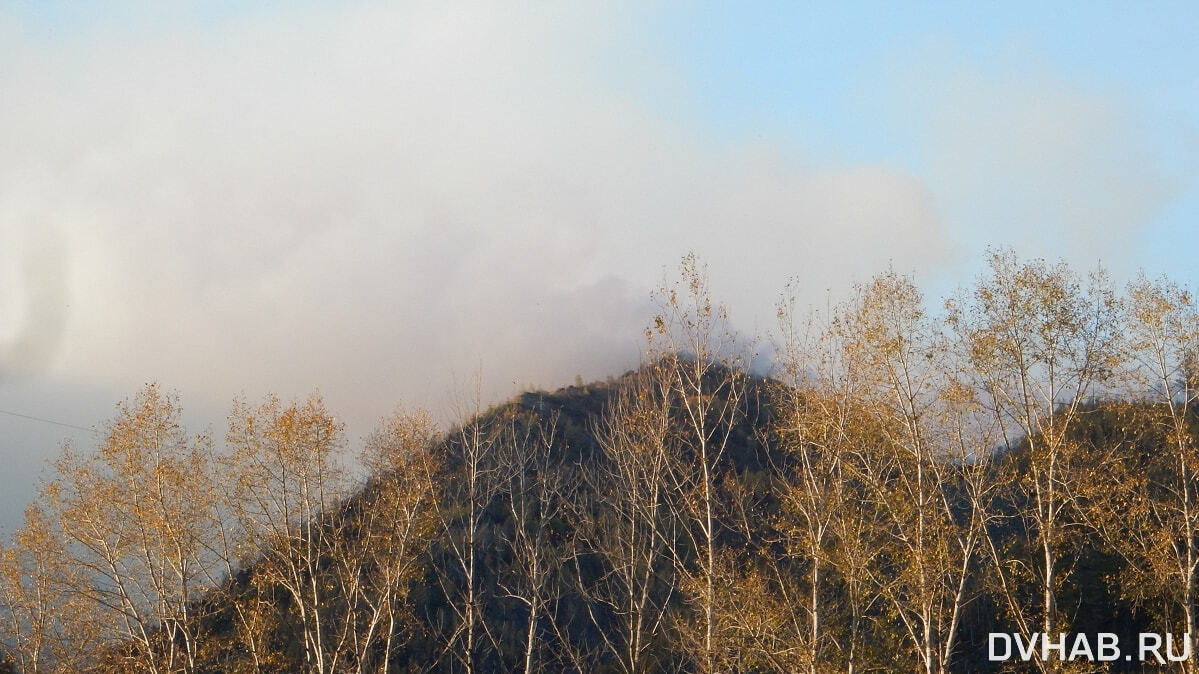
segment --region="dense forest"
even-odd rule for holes
[[[350,448],[336,416],[320,400],[235,402],[223,439],[187,434],[177,397],[152,384],[121,405],[95,451],[65,449],[18,532],[0,551],[0,659],[11,672],[659,672],[919,672],[1196,670],[1193,657],[1177,662],[1094,661],[1067,645],[1047,658],[988,660],[988,634],[1116,634],[1127,653],[1140,632],[1194,634],[1199,615],[1199,417],[1196,400],[1199,313],[1190,294],[1169,279],[1139,279],[1118,290],[1103,275],[998,251],[979,280],[942,304],[925,299],[909,277],[885,272],[826,312],[800,312],[790,292],[780,298],[773,370],[765,377],[748,372],[755,345],[744,343],[708,289],[706,270],[692,255],[655,294],[659,313],[649,321],[643,365],[609,381],[523,394],[504,404],[476,409],[447,431],[418,410],[400,410],[359,447]],[[1184,651],[1178,638],[1162,658]]]

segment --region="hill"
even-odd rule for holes
[[[223,444],[182,430],[177,399],[152,385],[122,406],[95,454],[66,453],[0,560],[0,619],[16,671],[175,672],[525,672],[1139,671],[1186,661],[1181,635],[1197,632],[1199,436],[1193,345],[1199,322],[1188,295],[1165,283],[1134,285],[1121,303],[1100,286],[1085,291],[1067,269],[997,256],[972,298],[951,303],[944,320],[931,320],[910,280],[884,273],[836,312],[814,338],[785,344],[773,380],[749,376],[698,275],[672,293],[648,333],[653,361],[609,382],[520,395],[440,431],[420,412],[397,413],[358,450],[361,477],[343,469],[344,433],[322,400],[236,402]],[[1120,652],[1097,651],[1099,634],[1115,634]],[[1138,649],[1142,632],[1163,635],[1157,650]]]

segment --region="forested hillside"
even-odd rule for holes
[[[1116,633],[1129,645],[1139,632],[1195,633],[1199,583],[1199,416],[1195,410],[1199,321],[1193,298],[1170,280],[1139,280],[1117,292],[1099,272],[1083,278],[1069,267],[994,253],[987,274],[939,308],[903,276],[885,272],[826,314],[804,314],[783,295],[774,371],[767,378],[748,374],[752,346],[737,337],[694,257],[654,295],[660,311],[648,324],[644,365],[607,382],[521,395],[440,430],[420,411],[399,411],[359,447],[349,448],[336,416],[321,400],[236,402],[224,438],[192,436],[180,426],[180,400],[151,384],[120,407],[97,451],[67,450],[0,559],[0,639],[15,672],[821,672],[1140,671],[1141,662],[987,661],[988,633]],[[365,473],[344,467],[351,448]],[[1190,659],[1161,668],[1194,672]]]

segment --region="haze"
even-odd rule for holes
[[[181,394],[192,430],[223,434],[222,419],[234,395],[298,397],[318,388],[346,421],[352,443],[402,401],[453,418],[450,400],[480,373],[485,400],[502,399],[529,385],[548,388],[622,372],[638,363],[654,285],[689,250],[710,263],[713,287],[742,333],[768,338],[776,295],[794,278],[804,303],[821,305],[890,265],[945,293],[976,275],[986,246],[1012,246],[1023,256],[1063,257],[1085,269],[1101,260],[1121,280],[1142,269],[1192,283],[1199,194],[1199,16],[1188,2],[1141,8],[1025,4],[928,10],[845,4],[828,10],[807,6],[578,3],[562,6],[384,2],[188,3],[27,1],[0,9],[0,411],[0,531],[9,532],[34,492],[37,475],[65,438],[86,449],[116,403],[152,379]],[[9,411],[80,427],[72,428],[10,415]]]

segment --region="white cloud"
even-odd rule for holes
[[[1066,259],[1086,269],[1100,260],[1119,276],[1128,277],[1145,258],[1146,231],[1180,188],[1177,179],[1165,168],[1134,99],[1120,91],[1067,79],[1049,63],[1024,52],[998,57],[984,69],[955,49],[940,47],[905,60],[887,74],[889,95],[899,103],[896,121],[901,133],[918,135],[929,184],[949,230],[977,258],[983,246],[1011,245],[1024,255]]]
[[[234,394],[298,396],[318,385],[359,437],[397,402],[439,406],[455,378],[462,382],[481,364],[488,398],[508,396],[520,384],[551,386],[621,372],[638,360],[641,329],[650,317],[649,290],[691,248],[711,262],[714,290],[731,304],[733,321],[750,333],[771,328],[773,300],[787,278],[796,275],[814,303],[895,261],[900,268],[924,268],[944,261],[951,251],[925,188],[898,169],[885,166],[812,167],[784,145],[737,147],[700,135],[666,63],[643,40],[634,9],[512,9],[432,3],[261,12],[199,26],[168,14],[129,29],[103,23],[54,38],[26,35],[14,21],[0,22],[0,128],[7,129],[0,158],[0,231],[19,248],[4,251],[6,263],[33,254],[18,241],[31,223],[47,223],[63,234],[58,276],[65,296],[43,311],[67,305],[54,351],[38,361],[46,380],[107,396],[99,410],[153,378],[182,392],[185,406],[219,415]],[[8,354],[0,373],[25,369]],[[29,281],[22,290],[31,296],[47,285]],[[22,388],[0,379],[11,400]]]
[[[820,166],[777,137],[739,144],[706,135],[693,101],[635,6],[508,7],[437,3],[336,3],[207,17],[199,4],[154,9],[129,1],[116,16],[38,34],[0,15],[0,289],[0,404],[87,426],[150,378],[180,390],[198,422],[216,424],[234,394],[300,396],[318,386],[359,437],[398,401],[443,408],[451,388],[481,367],[488,399],[505,397],[524,384],[551,386],[618,373],[636,362],[652,307],[648,292],[688,249],[710,262],[713,290],[728,302],[737,328],[758,336],[773,328],[773,302],[789,277],[804,290],[799,302],[816,304],[888,266],[921,273],[922,285],[984,245],[1010,244],[1029,255],[1135,265],[1140,235],[1174,187],[1145,141],[1136,109],[1116,93],[1088,89],[1028,60],[983,71],[952,50],[895,59],[868,86],[868,104],[918,147],[920,174],[884,163]],[[49,447],[21,445],[33,436],[0,426],[0,452],[32,465]],[[11,493],[30,492],[28,470],[17,469]],[[788,136],[801,139],[819,129],[797,129]]]

